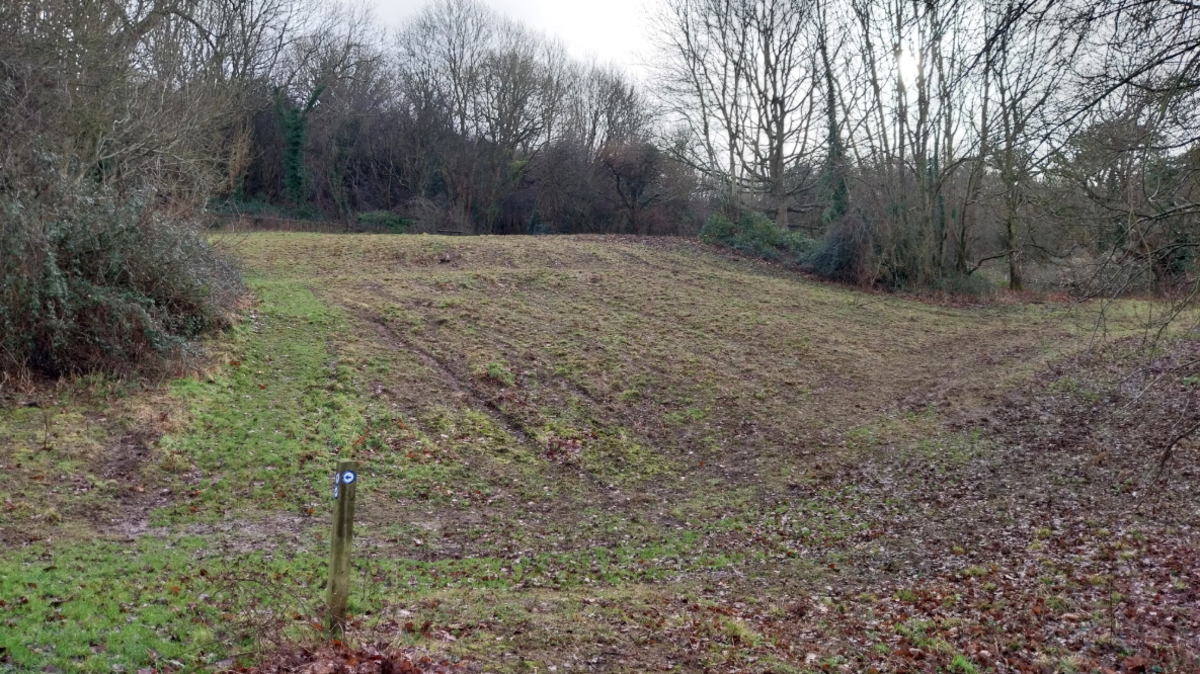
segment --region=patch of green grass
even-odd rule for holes
[[[762,635],[751,629],[743,622],[739,620],[726,618],[720,618],[719,623],[726,636],[736,644],[743,644],[755,647],[761,643],[763,639]]]
[[[232,645],[252,645],[251,636],[233,622],[222,620],[222,614],[247,609],[245,604],[234,605],[214,584],[214,579],[232,567],[241,566],[236,559],[203,558],[204,542],[188,538],[171,543],[143,538],[132,544],[101,542],[63,546],[39,546],[0,558],[0,645],[18,671],[38,671],[51,665],[67,671],[109,673],[116,666],[132,671],[147,664],[150,650],[166,665],[192,668],[215,664]]]
[[[516,382],[516,378],[509,368],[507,364],[501,361],[491,361],[486,364],[483,372],[484,376],[504,386],[513,386]]]
[[[947,654],[953,652],[953,647],[945,640],[929,633],[935,628],[933,621],[915,619],[895,626],[896,632],[907,638],[918,647],[936,653]]]
[[[697,408],[691,408],[672,412],[663,415],[663,422],[668,425],[679,426],[701,422],[708,416],[705,410]]]
[[[972,662],[960,654],[956,654],[949,665],[950,671],[959,674],[977,674],[978,670]]]
[[[952,435],[919,440],[917,445],[918,451],[929,458],[954,464],[962,464],[986,451],[989,446],[989,441],[983,438],[982,434],[978,429],[968,433],[957,433]]]
[[[633,439],[627,431],[618,428],[605,429],[587,444],[581,455],[581,465],[592,474],[603,480],[614,482],[638,482],[653,479],[668,472],[671,466],[669,461],[645,445]]]
[[[224,659],[231,649],[252,649],[257,639],[274,632],[312,636],[311,624],[318,622],[325,579],[324,540],[303,550],[230,553],[210,549],[210,541],[195,536],[169,540],[144,538],[131,545],[105,541],[55,548],[44,546],[0,559],[0,614],[7,629],[0,631],[0,644],[23,672],[51,665],[87,672],[109,672],[114,665],[133,670],[160,661],[204,668]],[[514,560],[493,558],[423,561],[401,558],[373,558],[360,563],[353,579],[352,613],[383,605],[399,591],[410,603],[437,592],[472,589],[510,594],[525,588],[550,588],[561,591],[604,585],[610,586],[657,582],[684,569],[721,569],[735,561],[695,554],[695,537],[681,534],[655,545],[587,549],[565,554],[543,553]],[[728,622],[727,632],[753,645],[762,638],[737,621]],[[668,560],[690,560],[682,568]]]
[[[1070,609],[1072,605],[1071,601],[1063,595],[1055,595],[1046,599],[1046,605],[1051,608],[1059,612],[1064,612]]]
[[[229,342],[231,356],[219,372],[203,380],[189,379],[178,381],[171,391],[191,406],[192,426],[188,432],[166,435],[159,444],[175,464],[189,463],[203,479],[180,486],[190,494],[189,498],[157,513],[158,524],[213,520],[223,517],[228,509],[307,512],[324,499],[326,478],[339,458],[364,452],[361,441],[368,417],[391,420],[392,413],[363,401],[364,363],[348,355],[330,353],[328,340],[347,329],[345,316],[318,301],[309,290],[299,283],[251,280],[260,303],[253,319],[238,326]]]

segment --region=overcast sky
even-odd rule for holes
[[[510,18],[518,20],[532,28],[562,39],[573,55],[582,58],[593,55],[602,61],[612,62],[639,74],[639,66],[650,53],[647,37],[645,6],[653,0],[482,0],[488,5]],[[373,0],[379,17],[384,24],[393,27],[398,26],[424,6],[428,0]]]

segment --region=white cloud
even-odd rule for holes
[[[561,39],[573,55],[579,58],[593,56],[603,62],[611,62],[637,73],[641,70],[639,66],[650,54],[645,6],[648,0],[608,0],[594,1],[570,0],[481,0],[486,4],[512,19],[519,20],[531,28]],[[398,26],[421,9],[428,0],[373,0],[380,20],[387,26]]]

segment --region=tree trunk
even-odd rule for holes
[[[1009,288],[1013,291],[1020,291],[1024,290],[1023,280],[1021,274],[1018,244],[1013,219],[1011,214],[1006,220],[1006,239],[1009,252],[1008,256],[1009,264]]]

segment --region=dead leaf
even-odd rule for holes
[[[1121,664],[1126,673],[1132,673],[1146,672],[1149,666],[1149,662],[1146,658],[1139,656],[1134,656],[1125,659]]]

